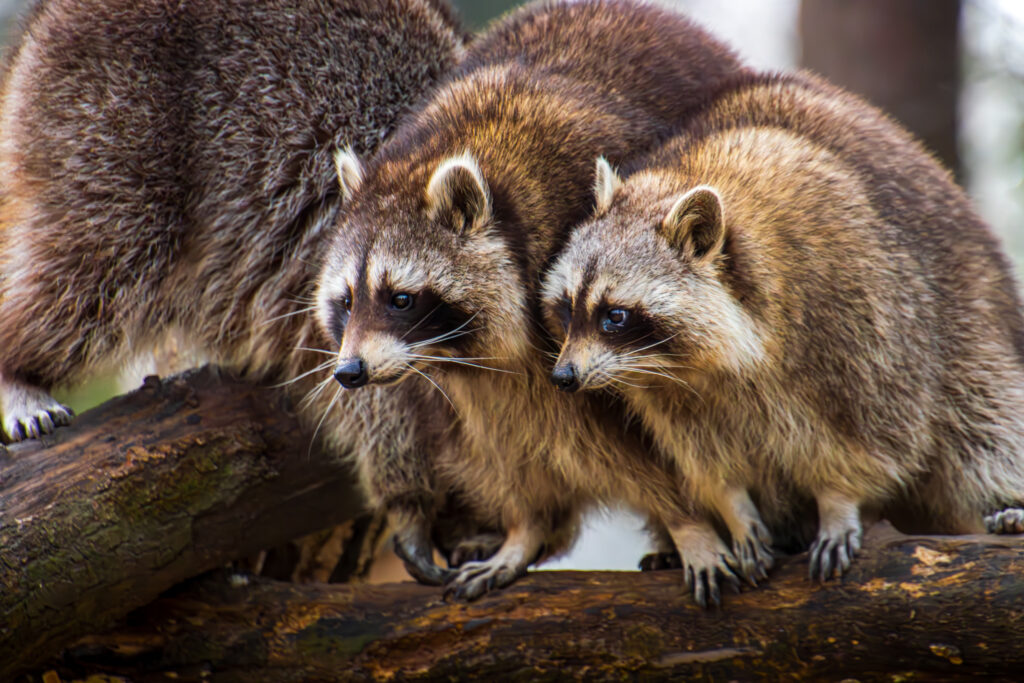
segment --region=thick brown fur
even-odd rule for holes
[[[905,130],[858,98],[805,74],[743,78],[728,87],[674,139],[648,158],[623,184],[610,177],[597,216],[577,230],[545,282],[546,309],[551,325],[567,324],[567,335],[556,370],[572,368],[584,389],[612,385],[681,467],[696,499],[707,508],[721,511],[723,486],[755,491],[767,519],[790,515],[792,493],[817,499],[820,525],[812,550],[811,574],[822,579],[846,569],[861,543],[861,515],[891,513],[910,531],[960,533],[984,531],[983,516],[1024,499],[1024,328],[1014,279],[998,243],[946,171]],[[989,527],[1012,531],[1021,515],[1010,510],[990,518]]]
[[[324,327],[342,341],[340,364],[349,385],[395,382],[416,373],[429,373],[460,416],[445,474],[493,524],[508,529],[508,541],[490,562],[467,565],[451,586],[456,595],[470,598],[514,580],[536,556],[559,552],[572,539],[579,511],[596,502],[622,501],[652,513],[658,523],[679,526],[689,509],[671,466],[654,458],[628,434],[620,409],[597,398],[558,395],[548,385],[549,360],[540,353],[547,340],[539,321],[538,292],[540,275],[574,223],[586,217],[592,205],[593,155],[622,160],[651,148],[701,105],[709,88],[744,71],[730,51],[680,16],[639,2],[586,0],[582,2],[538,3],[512,14],[475,40],[459,70],[401,127],[365,169],[352,155],[339,160],[354,193],[321,273],[320,314]]]
[[[332,156],[341,147],[371,155],[403,114],[455,65],[463,53],[462,34],[449,7],[438,0],[222,0],[167,3],[157,0],[51,0],[34,6],[5,72],[0,115],[0,409],[9,439],[32,437],[68,420],[68,413],[44,392],[72,384],[154,345],[174,330],[214,361],[257,378],[290,383],[307,422],[341,452],[354,452],[372,502],[400,507],[435,495],[422,461],[448,420],[445,404],[411,384],[400,391],[379,389],[356,396],[337,396],[330,373],[334,352],[310,315],[316,265],[342,201]]]

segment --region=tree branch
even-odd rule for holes
[[[0,448],[0,681],[54,653],[76,637],[105,629],[131,610],[146,604],[177,583],[237,558],[354,517],[363,506],[348,469],[310,449],[310,441],[288,410],[284,393],[220,376],[206,368],[164,381],[150,377],[140,390],[115,399],[79,417],[73,426],[44,439]]]
[[[619,680],[703,677],[722,680],[797,677],[809,679],[967,680],[982,674],[1014,680],[1024,668],[1024,608],[1021,570],[1024,565],[1024,537],[906,537],[881,524],[869,532],[864,551],[845,580],[821,585],[808,581],[806,556],[784,559],[765,587],[728,596],[722,609],[705,613],[685,597],[680,573],[538,572],[473,604],[445,604],[438,589],[412,585],[297,585],[254,579],[244,586],[218,575],[200,580],[134,614],[129,623],[108,634],[83,639],[54,666],[61,675],[82,677],[94,673],[129,675],[133,681],[184,679],[267,681],[395,679],[436,680],[484,678],[550,680],[578,677]]]

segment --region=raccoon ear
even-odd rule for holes
[[[467,153],[459,156],[450,158],[440,163],[427,184],[426,195],[428,216],[433,220],[441,220],[447,222],[453,229],[462,234],[467,234],[477,231],[489,223],[492,217],[492,201],[488,185],[478,164],[471,154]]]
[[[597,158],[594,188],[595,196],[595,215],[600,216],[606,213],[611,206],[615,194],[623,185],[620,177],[605,158],[602,156]]]
[[[674,248],[686,252],[690,252],[696,259],[702,259],[721,250],[724,241],[725,231],[722,201],[716,190],[708,186],[699,186],[690,190],[676,201],[662,222],[660,232]]]
[[[334,161],[343,201],[347,204],[352,196],[361,186],[363,178],[363,167],[361,162],[350,146],[343,149],[337,149],[334,154]]]

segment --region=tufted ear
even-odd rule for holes
[[[597,158],[594,188],[595,196],[595,216],[601,216],[608,211],[614,199],[614,195],[623,185],[622,180],[606,159],[602,156]]]
[[[722,201],[716,190],[708,186],[697,186],[679,198],[662,221],[660,231],[671,246],[680,251],[689,253],[695,258],[700,259],[717,254],[721,249],[724,242],[725,232]]]
[[[334,154],[334,161],[342,196],[343,202],[348,203],[353,195],[361,186],[363,179],[363,167],[361,162],[352,150],[351,145],[343,149],[336,150]]]
[[[440,163],[430,179],[426,189],[426,196],[428,216],[433,220],[440,220],[447,223],[459,234],[470,234],[483,228],[491,221],[493,210],[489,187],[475,158],[468,152],[458,156],[449,158]]]

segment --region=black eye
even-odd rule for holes
[[[351,295],[347,294],[342,297],[341,302],[342,307],[346,311],[351,311],[352,303]]]
[[[393,309],[400,311],[404,311],[409,309],[413,306],[414,299],[413,295],[406,293],[400,293],[393,294],[390,304]]]
[[[601,327],[604,332],[609,333],[614,333],[619,332],[627,328],[630,324],[630,313],[627,309],[615,308],[607,311],[605,317],[601,322]]]

